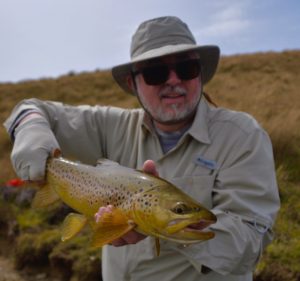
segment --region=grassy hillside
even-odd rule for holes
[[[275,239],[273,243],[267,250],[257,270],[257,280],[300,280],[300,274],[300,169],[300,98],[299,94],[300,84],[300,51],[288,51],[280,53],[260,53],[248,55],[239,55],[222,58],[215,78],[204,89],[218,105],[248,112],[254,116],[270,134],[274,148],[278,180],[282,202],[282,207],[275,228]],[[93,73],[71,74],[55,79],[44,79],[36,81],[26,81],[14,84],[0,84],[0,122],[2,123],[17,102],[25,98],[34,97],[44,99],[56,100],[72,104],[106,104],[127,107],[137,107],[138,103],[135,98],[123,93],[114,83],[109,72],[98,72]],[[9,160],[11,145],[4,129],[0,126],[0,184],[14,176]]]

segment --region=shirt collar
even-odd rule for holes
[[[202,97],[200,102],[199,103],[195,117],[192,125],[188,132],[191,136],[197,140],[197,141],[208,144],[211,143],[210,136],[209,138],[208,122],[208,118],[209,106],[206,100]]]

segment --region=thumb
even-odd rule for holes
[[[146,160],[144,163],[143,167],[143,171],[146,173],[151,174],[155,176],[159,176],[158,172],[156,168],[155,162],[152,160]]]

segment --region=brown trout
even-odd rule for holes
[[[164,179],[136,170],[122,166],[115,162],[104,159],[100,161],[96,167],[77,163],[60,157],[48,159],[46,173],[46,184],[37,192],[33,202],[33,207],[47,207],[59,199],[79,213],[69,213],[65,219],[62,228],[62,241],[68,240],[77,234],[86,224],[90,224],[93,235],[92,246],[100,247],[120,237],[133,228],[140,233],[185,244],[195,243],[214,238],[214,232],[202,230],[216,221],[216,216],[172,184]],[[112,211],[106,214],[97,222],[94,217],[100,206],[114,205]]]

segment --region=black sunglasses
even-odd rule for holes
[[[170,70],[174,70],[178,78],[182,80],[190,80],[195,78],[200,75],[201,70],[200,59],[190,59],[188,60],[184,60],[171,64],[167,63],[163,64],[163,63],[146,66],[136,70],[133,70],[132,73],[134,76],[138,74],[142,74],[145,82],[149,85],[159,85],[165,83],[168,79],[170,74]]]

